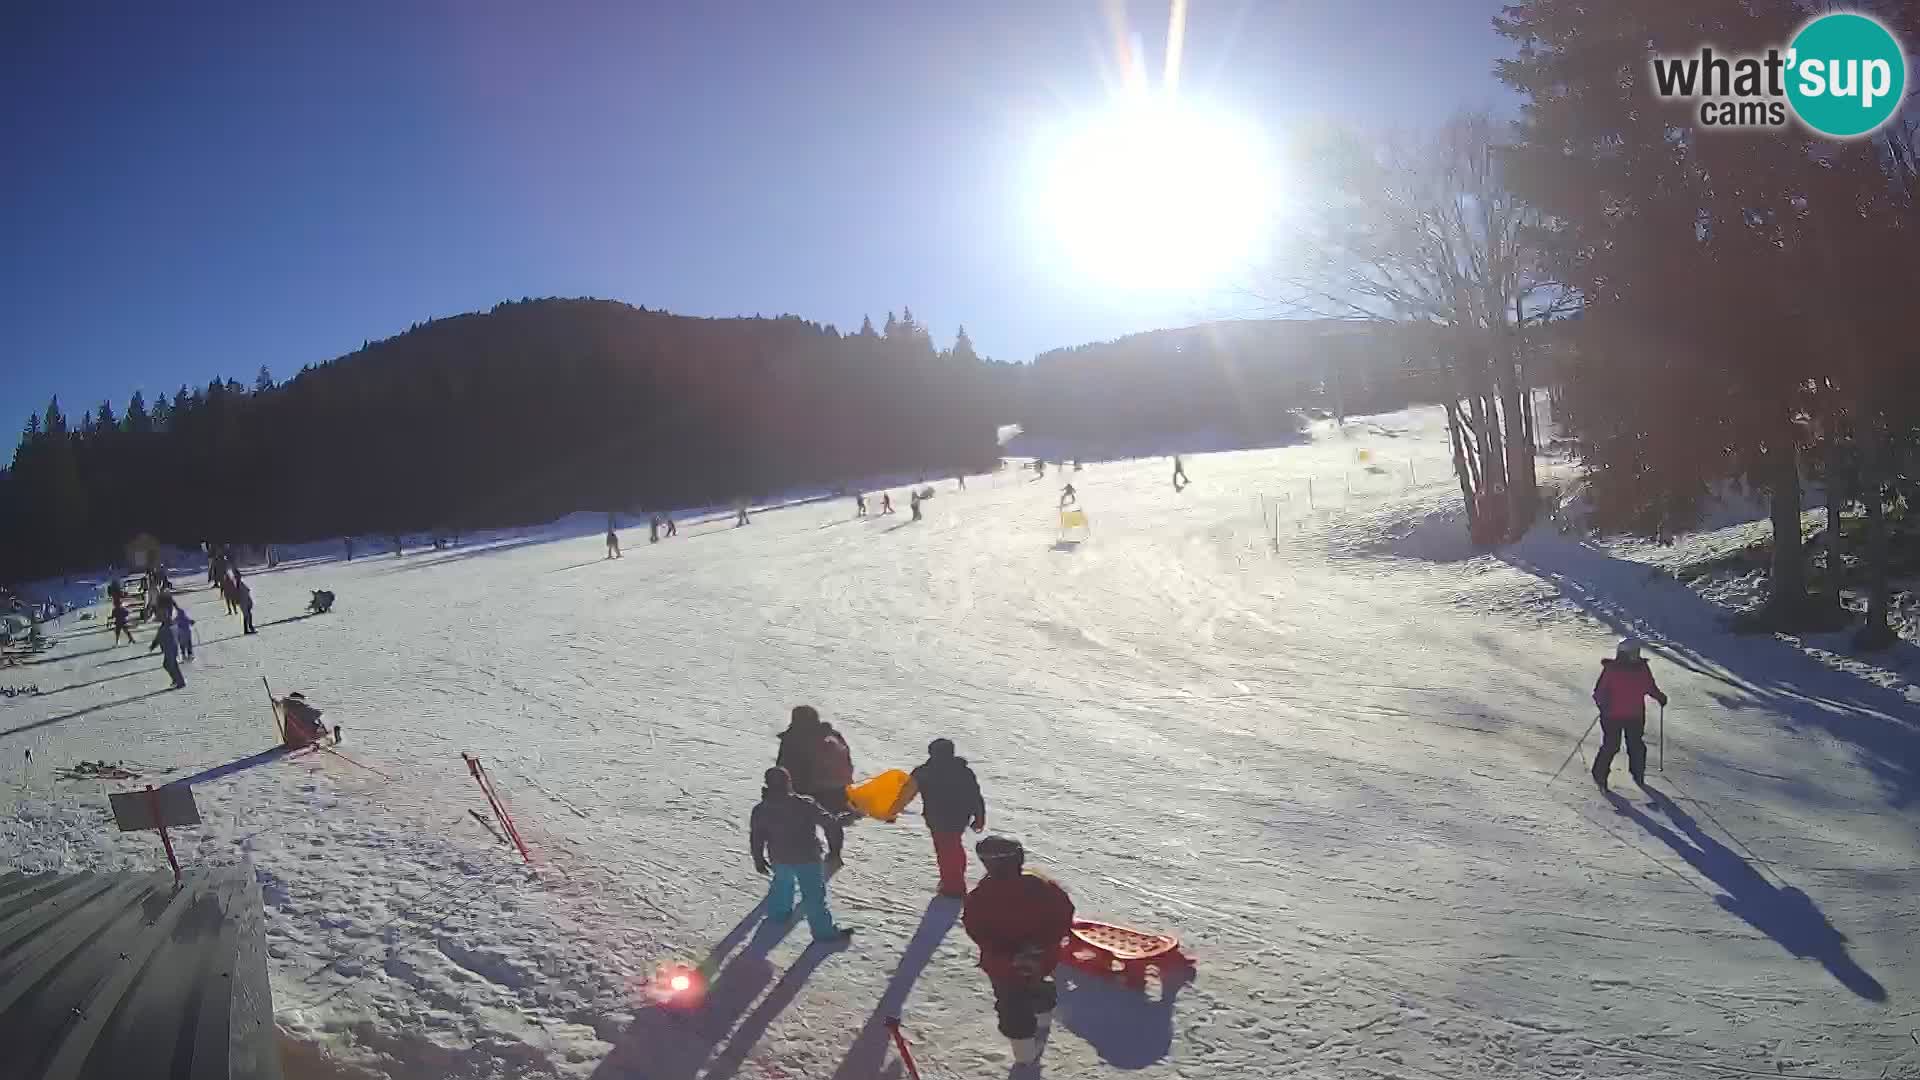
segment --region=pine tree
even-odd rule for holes
[[[152,420],[146,407],[143,394],[136,389],[129,400],[123,422],[124,430],[131,434],[143,434],[152,431]]]
[[[979,358],[965,328],[962,324],[958,330],[955,342],[949,355],[952,360],[964,364],[971,365],[978,362]]]
[[[99,431],[104,432],[117,430],[119,422],[109,401],[103,399],[98,408],[94,426]]]
[[[273,389],[276,385],[268,367],[264,363],[258,370],[252,391],[257,394]]]
[[[871,320],[870,316],[863,315],[863,319],[862,324],[857,336],[864,339],[877,339],[879,336]]]

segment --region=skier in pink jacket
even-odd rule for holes
[[[1592,768],[1593,781],[1604,791],[1607,787],[1611,762],[1617,754],[1624,734],[1632,777],[1637,784],[1643,784],[1646,761],[1645,730],[1645,698],[1652,697],[1664,707],[1669,698],[1656,684],[1646,660],[1641,657],[1639,643],[1630,637],[1619,642],[1615,657],[1602,660],[1602,670],[1593,691],[1603,738]]]

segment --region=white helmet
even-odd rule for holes
[[[1620,639],[1616,649],[1616,657],[1623,659],[1639,659],[1641,654],[1641,644],[1638,640],[1630,637]]]

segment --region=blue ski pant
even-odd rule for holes
[[[823,862],[799,863],[777,863],[773,865],[771,882],[767,899],[768,918],[778,920],[790,918],[794,910],[796,887],[799,895],[800,906],[805,915],[814,939],[824,939],[833,935],[836,928],[827,902],[825,868]]]

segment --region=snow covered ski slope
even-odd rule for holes
[[[860,775],[919,764],[931,738],[949,736],[982,778],[993,830],[1018,836],[1090,918],[1181,934],[1199,975],[1168,1000],[1065,974],[1044,1077],[1141,1077],[1920,1077],[1919,703],[1899,670],[1876,682],[1833,668],[1791,641],[1728,636],[1705,601],[1642,564],[1543,530],[1496,558],[1466,549],[1433,411],[1363,419],[1306,447],[1187,457],[1192,485],[1175,495],[1166,458],[937,483],[924,514],[853,520],[851,498],[689,526],[655,546],[627,528],[624,559],[607,561],[594,524],[444,551],[293,564],[251,577],[261,633],[245,638],[207,591],[186,594],[201,644],[177,694],[144,651],[79,631],[45,664],[0,674],[47,692],[0,702],[0,850],[14,869],[161,864],[152,836],[110,834],[102,792],[126,783],[61,780],[81,760],[121,760],[147,777],[192,777],[206,825],[176,838],[183,861],[253,860],[266,895],[275,996],[293,1076],[871,1079],[904,1075],[883,1021],[897,1014],[927,1080],[1007,1076],[1010,1057],[953,905],[934,901],[935,861],[918,816],[853,827],[832,904],[862,931],[847,947],[807,949],[806,931],[760,925],[745,825],[790,706],[811,702],[848,737]],[[1574,766],[1547,782],[1590,719],[1597,662],[1624,627],[1639,633],[1672,706],[1653,798],[1616,773],[1613,804]],[[356,760],[278,756],[260,677],[323,708]],[[469,812],[489,810],[460,753],[483,760],[537,860],[532,870]],[[700,1009],[661,1008],[646,991],[663,963],[709,964],[713,982]],[[1055,505],[1068,478],[1091,522],[1085,542],[1059,543]],[[309,588],[338,593],[332,614],[299,619]]]

